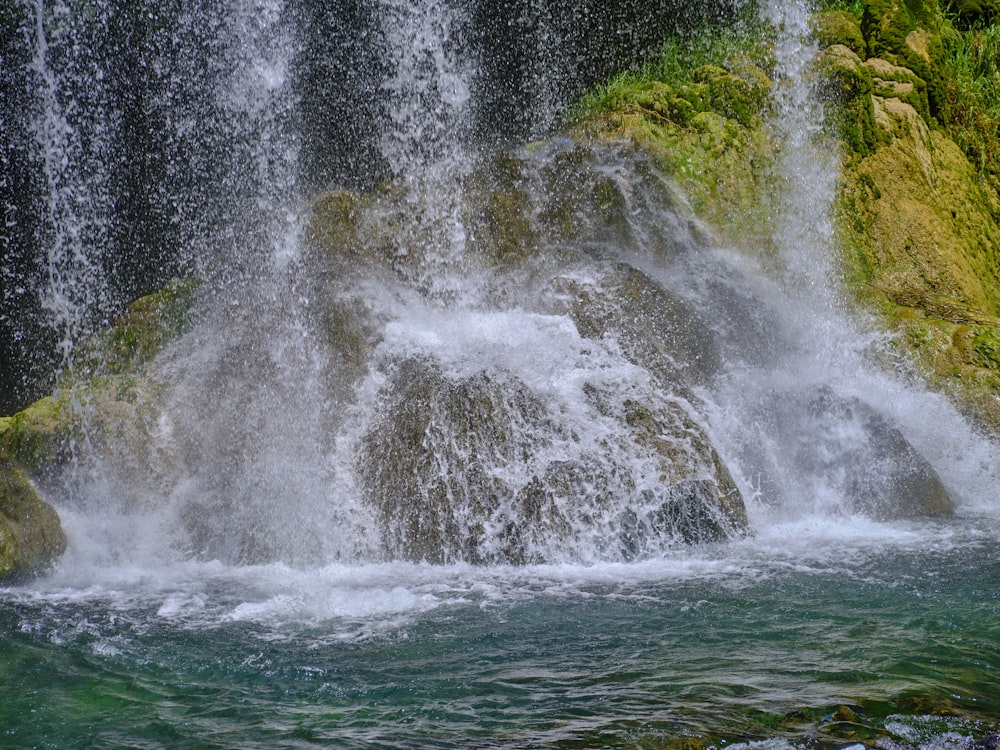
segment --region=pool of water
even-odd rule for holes
[[[7,747],[260,748],[314,747],[673,747],[752,742],[839,747],[861,742],[892,750],[902,747],[992,747],[1000,720],[1000,536],[991,518],[916,525],[887,525],[844,519],[778,525],[746,542],[678,551],[677,556],[634,564],[486,568],[386,563],[299,569],[278,565],[243,567],[193,563],[88,568],[71,554],[48,578],[0,590],[0,744]]]

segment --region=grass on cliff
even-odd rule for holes
[[[954,139],[981,172],[992,178],[995,182],[1000,181],[1000,23],[961,30],[948,17],[942,21],[941,34],[946,56],[945,69],[946,88],[952,119],[949,129]]]
[[[723,66],[731,59],[738,57],[759,60],[766,57],[765,27],[748,13],[733,27],[709,27],[691,37],[668,37],[655,54],[643,62],[619,72],[606,82],[597,86],[582,96],[570,110],[566,118],[568,126],[579,124],[589,116],[610,111],[627,95],[652,82],[659,82],[674,86],[693,82],[695,70],[705,65]]]

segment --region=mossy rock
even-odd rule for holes
[[[656,166],[675,183],[698,218],[710,226],[720,239],[753,253],[769,253],[772,238],[768,228],[778,197],[773,169],[774,145],[765,129],[757,126],[746,128],[735,120],[712,113],[697,112],[685,99],[671,103],[671,117],[678,121],[662,121],[641,112],[617,111],[592,116],[575,128],[572,135],[578,139],[641,151],[652,156]],[[682,121],[677,115],[680,101],[687,109]]]
[[[873,84],[871,72],[854,51],[839,43],[824,49],[817,63],[824,82],[821,88],[825,99],[831,106],[828,117],[832,126],[851,154],[866,156],[874,152],[880,144],[889,139],[881,133],[876,123],[874,106],[872,98]]]
[[[992,433],[1000,435],[1000,369],[994,357],[995,332],[1000,326],[1000,194],[980,178],[959,147],[941,131],[931,129],[912,107],[896,99],[876,99],[876,117],[891,141],[866,158],[846,164],[838,200],[839,223],[847,274],[862,299],[870,300],[889,326],[901,332],[894,344],[906,355],[915,358],[932,383],[952,395],[963,410]]]
[[[192,309],[200,282],[194,278],[170,280],[160,291],[139,298],[132,302],[110,328],[96,335],[84,343],[74,368],[85,376],[114,375],[135,372],[154,358],[166,344],[182,335],[190,326]]]
[[[925,82],[930,116],[937,118],[941,122],[948,122],[950,118],[949,103],[941,70],[944,57],[944,48],[938,26],[938,6],[935,0],[867,0],[862,22],[862,31],[865,37],[869,57],[882,58],[896,65],[908,68]]]
[[[814,36],[821,47],[829,47],[835,45],[845,46],[861,58],[867,57],[867,46],[858,20],[847,11],[828,11],[814,14],[811,20]]]
[[[64,372],[54,393],[37,401],[17,414],[0,421],[0,451],[26,470],[33,479],[45,484],[56,475],[67,462],[87,451],[113,458],[138,448],[139,454],[148,458],[153,413],[162,396],[163,388],[148,376],[147,366],[165,345],[189,329],[197,281],[175,279],[160,292],[143,297],[131,303],[113,327],[95,335],[83,343],[73,365]]]
[[[414,357],[392,366],[380,398],[379,412],[357,456],[361,488],[380,525],[386,557],[423,561],[518,564],[575,559],[598,540],[600,559],[628,559],[661,552],[669,545],[725,540],[746,533],[748,525],[742,496],[698,423],[676,398],[650,393],[647,399],[622,398],[615,392],[587,382],[582,388],[592,416],[608,430],[599,441],[582,440],[574,421],[567,422],[515,375],[499,367],[467,375],[448,374],[431,358]]]
[[[659,376],[667,387],[682,389],[690,385],[706,383],[722,370],[722,356],[708,322],[701,319],[691,306],[671,294],[646,274],[627,264],[617,264],[605,273],[595,285],[572,279],[561,278],[554,281],[557,298],[568,301],[568,312],[581,335],[596,340],[609,336],[614,337],[630,360]]]
[[[871,95],[885,99],[897,99],[912,106],[927,124],[931,122],[930,108],[927,95],[927,87],[925,81],[913,71],[906,67],[898,66],[880,58],[872,58],[863,63],[872,81]]]
[[[0,457],[0,581],[17,580],[37,573],[49,565],[65,551],[67,541],[57,513],[51,506],[44,502],[23,471],[6,459]]]
[[[752,423],[768,425],[766,433],[775,437],[775,444],[765,445],[749,441],[744,448],[746,465],[759,475],[764,502],[783,503],[795,497],[818,497],[830,492],[838,498],[844,512],[861,514],[882,520],[922,517],[943,517],[952,514],[951,499],[934,468],[912,445],[897,426],[871,406],[854,397],[839,394],[826,385],[782,392],[761,403]]]
[[[533,204],[527,188],[523,161],[507,151],[496,154],[470,178],[466,193],[475,197],[469,227],[471,251],[491,265],[515,267],[533,253],[537,243],[536,229],[532,221]]]
[[[45,476],[65,463],[70,456],[71,442],[76,432],[73,416],[72,394],[64,390],[57,391],[55,395],[42,398],[20,412],[0,422],[0,455],[5,455],[36,477]]]

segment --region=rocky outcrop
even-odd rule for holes
[[[43,501],[25,473],[8,460],[0,458],[0,582],[32,575],[42,570],[60,556],[65,550],[66,540],[58,515],[52,507]]]
[[[864,301],[873,303],[888,325],[902,332],[897,345],[908,355],[914,355],[933,382],[954,396],[963,409],[986,428],[1000,435],[1000,245],[1000,184],[970,158],[970,145],[951,122],[969,115],[954,109],[956,82],[948,80],[936,3],[869,2],[857,28],[864,32],[867,58],[856,55],[856,34],[842,13],[839,36],[820,37],[830,43],[820,58],[827,77],[834,125],[846,148],[838,210],[845,270]],[[950,44],[972,44],[955,37]]]

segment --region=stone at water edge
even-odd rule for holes
[[[0,459],[0,582],[37,573],[58,558],[65,550],[67,541],[57,513],[51,506],[44,502],[23,471],[6,459]]]

